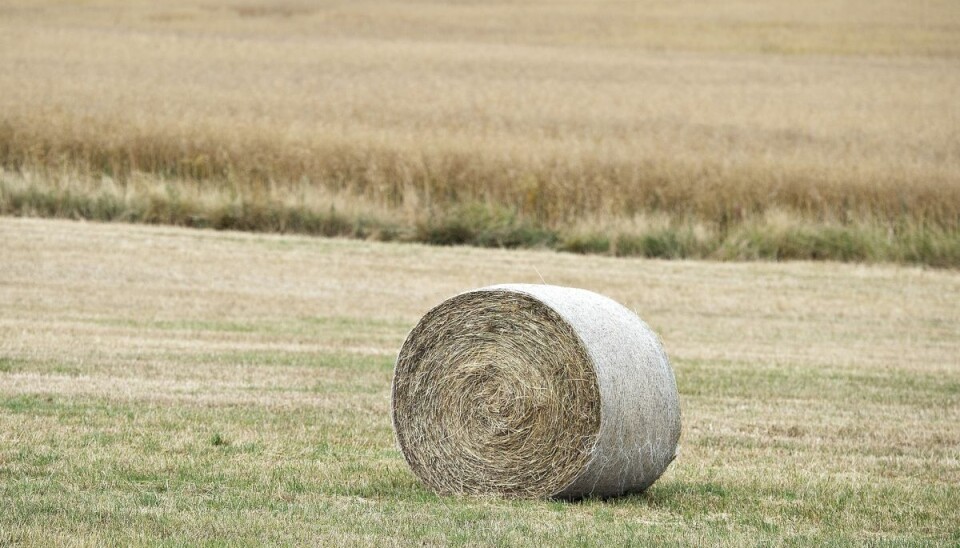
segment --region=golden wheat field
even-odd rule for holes
[[[751,2],[397,1],[51,1],[3,1],[0,11],[0,210],[17,215],[51,215],[489,245],[524,245],[631,255],[731,258],[819,258],[908,261],[945,266],[960,265],[960,5],[952,1]]]

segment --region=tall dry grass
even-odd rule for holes
[[[23,196],[60,197],[64,179],[97,195],[101,178],[136,191],[135,178],[151,178],[161,185],[197,184],[230,189],[224,196],[269,208],[307,196],[337,196],[403,230],[459,216],[463,208],[479,207],[516,216],[519,223],[569,239],[577,232],[617,241],[608,227],[666,215],[672,225],[717,232],[723,241],[739,228],[786,216],[805,226],[869,227],[894,242],[908,232],[960,242],[960,60],[960,4],[937,1],[907,6],[899,2],[720,4],[536,2],[515,3],[295,2],[125,2],[105,0],[92,5],[50,1],[0,4],[0,164],[9,171],[2,210],[19,213],[52,209],[23,202]],[[30,174],[32,193],[12,195],[23,174]],[[325,214],[331,205],[310,198],[309,212]]]

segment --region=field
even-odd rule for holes
[[[176,544],[471,544],[485,542],[509,545],[756,542],[957,544],[960,540],[960,277],[952,271],[829,263],[730,263],[625,259],[531,251],[443,247],[134,225],[0,218],[0,545]],[[415,481],[394,444],[388,415],[391,365],[403,337],[425,310],[457,291],[499,281],[539,282],[541,275],[549,283],[584,287],[608,294],[639,312],[663,338],[678,377],[684,420],[680,457],[647,493],[622,499],[573,503],[437,498]]]
[[[502,247],[543,247],[598,254],[725,259],[810,258],[960,267],[960,2],[939,0],[908,4],[894,0],[730,2],[428,1],[290,1],[0,0],[0,213],[123,221]]]
[[[408,0],[0,0],[0,546],[191,544],[411,545],[890,544],[960,544],[960,77],[960,3],[953,0],[742,1]],[[455,293],[490,283],[543,281],[601,291],[637,311],[662,337],[677,374],[684,422],[680,456],[650,491],[620,499],[570,502],[437,497],[413,478],[395,444],[389,416],[391,368],[404,336],[427,309]]]

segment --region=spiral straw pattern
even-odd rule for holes
[[[634,447],[611,447],[604,455],[604,421],[622,424],[614,435],[619,444],[635,441],[622,427],[640,418],[635,412],[624,420],[604,416],[614,410],[603,397],[603,375],[598,375],[597,361],[587,342],[592,337],[550,304],[549,295],[602,300],[601,305],[623,308],[608,299],[586,291],[548,286],[496,286],[462,294],[447,300],[426,314],[410,333],[398,356],[393,385],[393,417],[398,443],[414,473],[436,492],[447,494],[496,494],[515,497],[606,495],[644,488],[648,483],[633,471],[617,470],[612,490],[604,479],[615,467],[640,461],[612,454],[625,449],[641,455],[651,444]],[[657,343],[654,350],[674,382],[665,357]],[[669,459],[660,458],[664,469],[673,456],[677,439],[673,436]],[[628,311],[637,322],[633,327],[650,330]],[[679,436],[679,409],[676,405],[676,432]]]

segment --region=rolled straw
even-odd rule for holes
[[[545,285],[516,285],[490,286],[457,295],[429,311],[406,338],[396,363],[392,399],[393,421],[399,445],[414,474],[436,492],[446,494],[493,494],[517,497],[605,497],[646,490],[675,458],[680,431],[680,405],[674,375],[657,336],[636,314],[608,298],[586,290]]]

